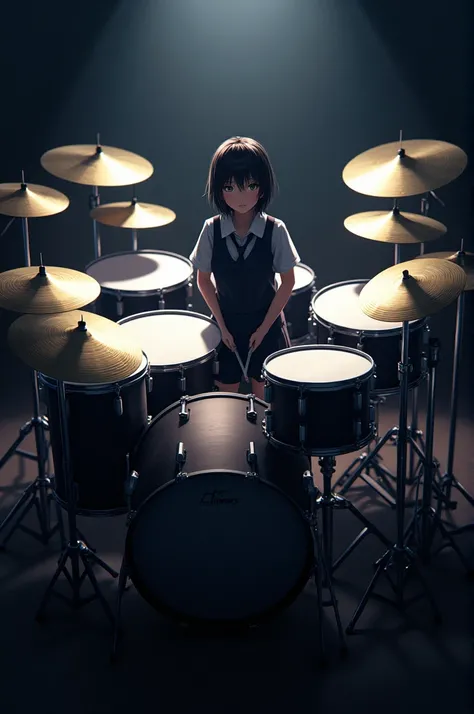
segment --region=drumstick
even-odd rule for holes
[[[237,359],[242,372],[244,377],[245,381],[248,382],[248,378],[246,373],[246,369],[243,364],[239,354],[237,350],[234,350],[234,353]]]
[[[248,352],[247,358],[246,362],[244,375],[247,382],[249,381],[247,374],[250,362],[251,356],[253,352],[253,348],[250,348]]]

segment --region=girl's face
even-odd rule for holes
[[[254,209],[259,199],[260,193],[260,188],[258,182],[252,179],[246,180],[243,191],[239,188],[234,179],[223,186],[223,196],[224,200],[229,207],[236,212],[244,214]]]

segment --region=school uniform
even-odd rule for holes
[[[213,273],[219,303],[226,327],[233,336],[237,350],[244,364],[247,358],[250,337],[263,321],[276,293],[275,274],[287,272],[298,263],[300,259],[284,223],[263,213],[256,214],[246,237],[236,236],[232,218],[225,216],[216,216],[205,221],[203,228],[190,258],[195,268],[205,272]],[[281,317],[278,317],[273,324],[256,350],[252,353],[247,374],[251,378],[261,381],[262,362],[271,354],[289,345]],[[242,373],[235,354],[223,344],[219,349],[219,370],[218,381],[227,384],[240,382]]]

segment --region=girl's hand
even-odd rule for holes
[[[223,343],[232,351],[235,351],[236,347],[233,336],[231,334],[227,329],[228,328],[224,328],[222,329],[221,330],[221,334]]]

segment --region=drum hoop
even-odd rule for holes
[[[338,391],[352,385],[359,383],[364,383],[372,378],[375,371],[375,364],[373,358],[365,352],[344,346],[330,345],[305,345],[302,346],[286,348],[270,355],[264,362],[262,366],[262,372],[264,376],[269,383],[298,390],[302,388],[304,391],[317,392]],[[314,349],[332,350],[348,352],[362,357],[367,360],[370,366],[367,372],[359,376],[336,382],[315,383],[302,381],[298,382],[277,376],[271,373],[267,367],[267,363],[280,356],[287,353],[299,351],[316,350]]]
[[[113,295],[123,295],[128,297],[151,296],[151,295],[166,294],[174,291],[186,286],[193,279],[194,269],[192,262],[185,257],[170,251],[164,251],[152,249],[147,249],[138,251],[125,251],[108,254],[88,263],[85,267],[85,271],[88,275],[88,270],[91,266],[108,258],[117,256],[141,254],[153,254],[168,255],[174,257],[187,264],[190,270],[188,277],[178,283],[166,287],[147,290],[133,290],[110,288],[101,286],[101,293]]]
[[[142,380],[149,371],[149,363],[148,358],[144,352],[142,352],[144,358],[140,369],[128,377],[114,382],[104,383],[86,383],[64,382],[66,393],[104,394],[116,392],[117,388],[121,390],[130,386]],[[39,382],[55,390],[57,389],[57,380],[38,371],[38,378]]]
[[[210,360],[214,355],[221,342],[221,332],[215,320],[205,315],[191,311],[175,309],[165,310],[156,310],[137,313],[117,321],[117,324],[122,324],[155,315],[180,315],[197,318],[216,327],[220,339],[215,347],[199,357],[193,359],[186,362],[174,363],[163,365],[159,365],[153,364],[150,360],[150,370],[152,374],[160,374],[176,372],[182,369],[187,369],[204,364]]]
[[[325,328],[330,329],[337,333],[357,337],[364,335],[375,338],[392,337],[397,335],[401,335],[402,327],[396,327],[385,330],[355,329],[341,326],[326,320],[317,314],[315,307],[318,296],[330,291],[330,290],[344,285],[359,284],[367,284],[369,279],[359,280],[351,280],[343,281],[326,286],[320,289],[311,300],[310,306],[310,310],[316,321]],[[426,323],[427,317],[410,321],[409,326],[410,332],[414,332]]]
[[[167,406],[160,412],[154,416],[138,439],[131,454],[131,460],[133,460],[141,447],[142,443],[145,439],[155,423],[169,412],[173,411],[181,404],[181,399],[180,399]],[[247,396],[242,394],[230,392],[218,392],[212,391],[190,396],[186,396],[186,405],[192,404],[193,402],[200,401],[211,398],[229,398],[236,399],[240,401],[248,401]],[[266,408],[268,407],[267,403],[254,396],[254,403]]]
[[[243,621],[263,621],[279,612],[296,599],[303,589],[308,581],[314,564],[314,542],[310,522],[296,502],[276,485],[269,482],[259,477],[260,482],[281,493],[300,517],[302,523],[306,522],[306,528],[303,529],[306,539],[306,560],[300,576],[289,593],[281,600],[263,612],[246,616]],[[157,493],[176,484],[176,479],[167,482],[152,492],[147,497],[134,512],[134,516],[130,519],[125,540],[124,557],[132,581],[139,592],[148,602],[152,602],[163,612],[171,617],[180,619],[180,614],[151,593],[140,577],[134,564],[132,547],[134,530],[139,519],[139,513],[152,499]],[[189,473],[188,478],[203,474],[222,473],[238,474],[246,478],[247,472],[228,469],[208,469]],[[202,622],[201,618],[185,617],[190,622]],[[231,621],[227,624],[243,622],[239,621]],[[234,396],[245,396],[236,394]]]

